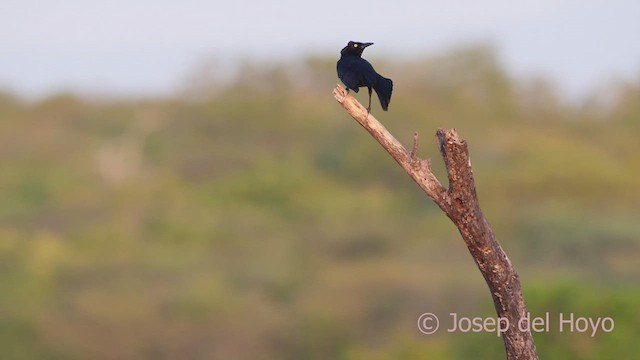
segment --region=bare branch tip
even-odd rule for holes
[[[446,129],[441,128],[436,131],[436,139],[438,144],[439,150],[442,156],[445,157],[445,153],[446,135]]]
[[[338,85],[334,88],[332,94],[333,92],[334,97],[338,102],[342,103],[346,97],[348,95],[347,94],[344,88],[339,84],[336,84]]]
[[[414,132],[413,140],[413,144],[412,149],[410,153],[410,157],[412,161],[415,161],[417,157],[417,153],[419,144],[419,138],[417,130],[416,132]]]

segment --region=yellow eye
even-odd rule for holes
[[[359,44],[354,44],[354,48],[355,46],[357,49],[358,45]]]

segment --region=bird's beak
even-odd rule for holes
[[[375,44],[373,43],[364,43],[363,42],[362,47],[365,48],[369,46]]]

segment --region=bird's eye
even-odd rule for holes
[[[357,47],[358,47],[358,44],[355,44],[352,46]]]

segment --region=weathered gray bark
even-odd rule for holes
[[[414,140],[411,152],[407,151],[389,132],[389,131],[339,84],[333,92],[335,98],[354,119],[370,133],[423,190],[444,212],[456,226],[489,287],[498,316],[509,320],[509,329],[502,335],[508,359],[537,359],[536,350],[530,330],[520,331],[518,323],[527,313],[518,274],[497,240],[479,205],[466,141],[459,137],[455,129],[437,129],[436,137],[447,171],[449,184],[447,189],[443,186],[432,172],[430,159],[421,159],[417,156],[418,142],[418,134],[414,133]]]

